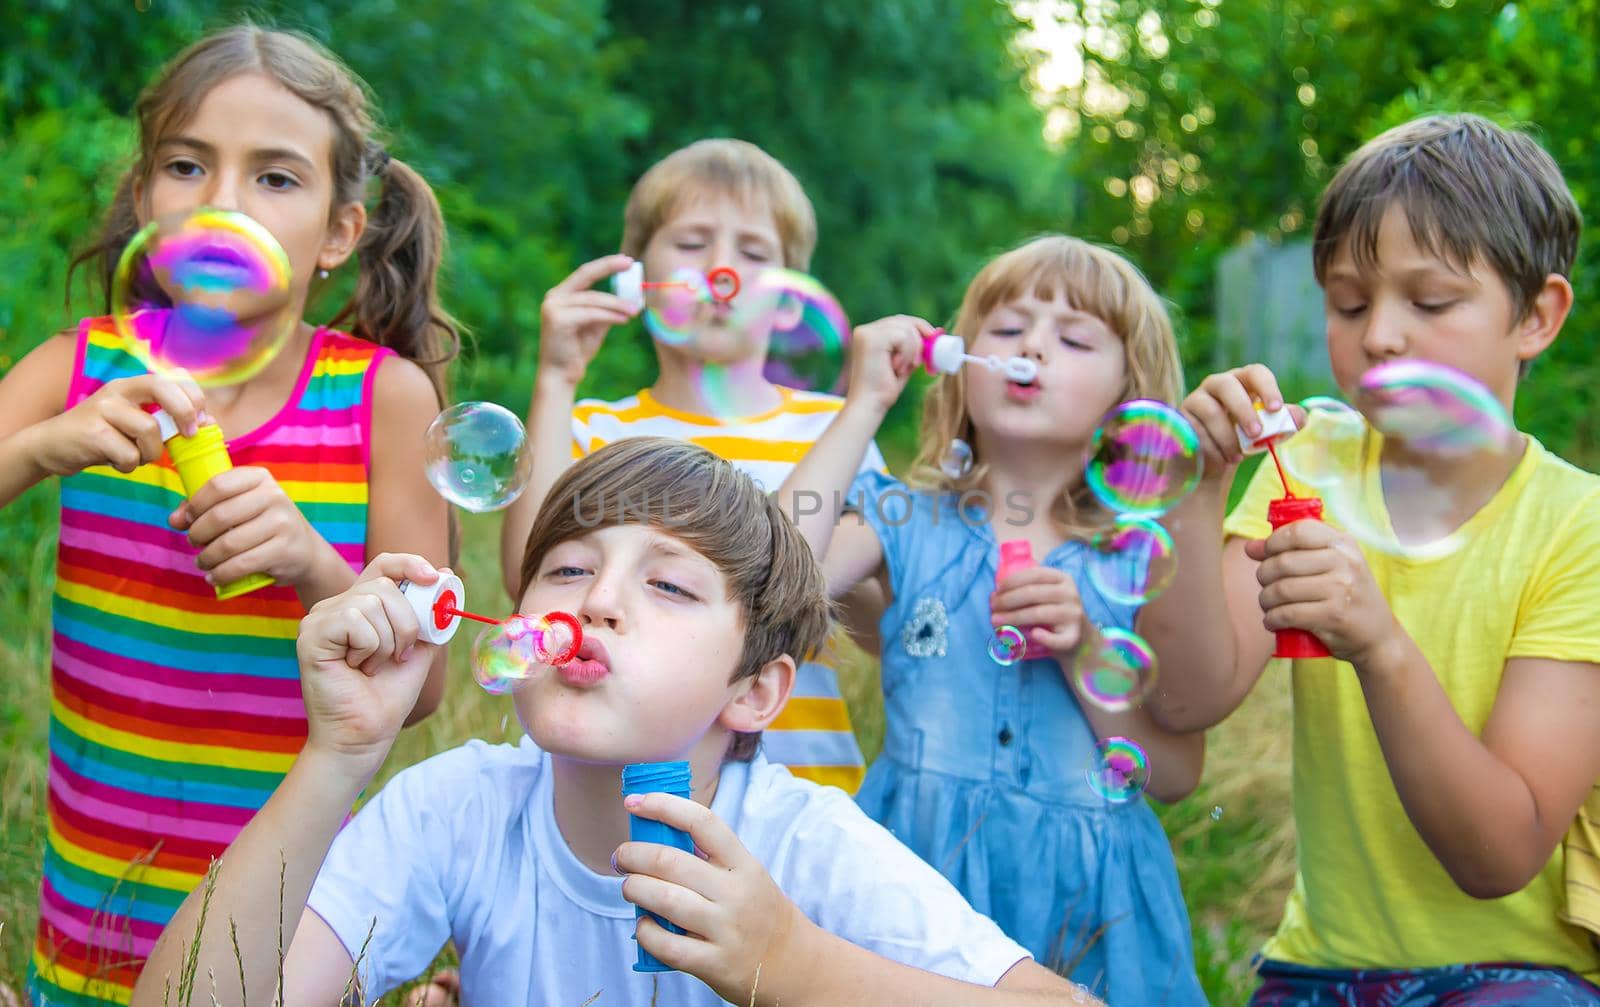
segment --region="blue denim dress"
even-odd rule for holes
[[[849,495],[881,541],[894,599],[880,622],[886,723],[883,752],[870,768],[857,798],[862,808],[953,882],[970,902],[1047,966],[1094,990],[1115,1007],[1205,1005],[1195,972],[1189,923],[1167,837],[1144,798],[1112,805],[1089,789],[1085,774],[1096,754],[1096,738],[1055,660],[1023,660],[1005,668],[989,658],[990,596],[995,586],[999,544],[981,512],[959,510],[956,494],[911,491],[889,476],[871,471],[858,476]],[[1068,541],[1041,561],[1074,577],[1089,619],[1099,626],[1131,628],[1135,609],[1103,599],[1084,574],[1089,547]]]

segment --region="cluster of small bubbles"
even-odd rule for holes
[[[1112,712],[1130,710],[1148,696],[1156,681],[1157,665],[1154,650],[1138,635],[1120,628],[1095,629],[1093,637],[1081,645],[1073,661],[1073,681],[1082,696],[1097,707]]]
[[[118,260],[111,283],[111,319],[129,352],[152,372],[170,378],[187,378],[205,387],[238,384],[260,373],[284,347],[297,327],[290,265],[286,254],[267,228],[242,213],[205,208],[152,220],[131,239]]]
[[[475,680],[488,694],[499,695],[509,693],[541,668],[563,663],[574,657],[582,637],[575,619],[564,613],[552,613],[541,616],[516,615],[499,624],[486,628],[475,640],[471,654],[471,664]]]
[[[473,513],[493,511],[509,506],[524,490],[531,474],[531,460],[523,425],[515,414],[492,402],[464,402],[443,410],[430,425],[424,437],[424,470],[429,481],[445,499]]]
[[[1002,666],[1009,666],[1022,659],[1027,650],[1027,640],[1025,634],[1017,626],[1003,625],[995,630],[988,643],[988,654],[995,663]]]
[[[1090,581],[1108,600],[1128,605],[1142,605],[1157,596],[1171,581],[1176,572],[1176,552],[1172,537],[1164,527],[1150,518],[1121,514],[1110,527],[1094,536],[1090,543],[1094,549],[1087,564]]]
[[[973,466],[973,453],[969,444],[963,439],[952,439],[940,462],[940,467],[943,474],[952,480],[959,480],[970,474]]]
[[[1149,779],[1149,764],[1144,750],[1129,738],[1113,736],[1100,742],[1085,773],[1087,783],[1093,792],[1109,803],[1122,804],[1134,800],[1144,792]]]

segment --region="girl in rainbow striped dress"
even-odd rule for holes
[[[382,151],[361,85],[332,55],[300,36],[242,26],[211,35],[179,55],[139,99],[139,154],[117,190],[104,235],[79,261],[93,260],[107,282],[122,250],[145,221],[206,206],[242,212],[266,226],[288,255],[297,325],[285,348],[259,373],[240,384],[199,392],[151,373],[128,352],[108,318],[92,318],[41,344],[0,380],[0,506],[49,474],[63,477],[52,647],[48,835],[28,992],[35,1004],[125,1004],[142,963],[167,920],[279,782],[304,743],[307,729],[295,654],[296,626],[309,607],[348,588],[368,559],[385,551],[418,552],[445,563],[449,538],[447,507],[425,480],[421,455],[425,428],[438,411],[457,330],[434,296],[444,228],[432,192],[420,176]],[[157,404],[191,435],[202,411],[220,426],[236,469],[216,476],[188,500],[148,409]],[[355,294],[334,319],[352,333],[307,324],[302,315],[311,288],[353,257],[359,262]],[[261,572],[276,584],[221,602],[213,587]],[[443,684],[438,660],[411,719],[432,711]],[[374,181],[379,191],[369,212],[364,197]]]

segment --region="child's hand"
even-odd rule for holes
[[[1013,572],[991,593],[992,626],[1032,627],[1030,636],[1060,659],[1071,654],[1082,640],[1084,612],[1076,586],[1069,574],[1051,567],[1036,565]]]
[[[881,415],[889,410],[920,363],[923,337],[933,334],[937,328],[925,320],[911,316],[895,315],[853,329],[850,352],[851,360],[848,394],[849,402],[866,404]]]
[[[199,387],[147,374],[110,381],[71,409],[36,426],[35,455],[39,468],[52,475],[69,476],[94,465],[109,465],[125,474],[160,457],[164,449],[156,419],[141,406],[154,402],[171,415],[184,435],[194,435],[204,400]]]
[[[634,260],[621,254],[604,257],[585,263],[547,292],[542,302],[539,353],[540,373],[560,376],[577,386],[610,328],[624,324],[639,311],[634,305],[613,293],[592,289],[595,284],[630,267]]]
[[[320,563],[330,556],[343,563],[266,468],[247,466],[217,474],[169,516],[169,523],[175,530],[187,532],[190,543],[200,551],[196,564],[213,584],[226,584],[252,573],[266,573],[282,584],[298,586],[310,580]]]
[[[764,988],[777,987],[784,976],[784,956],[811,925],[727,826],[703,805],[681,797],[659,793],[629,796],[623,800],[629,812],[688,832],[705,859],[660,844],[629,842],[617,847],[613,865],[627,876],[623,886],[624,899],[677,925],[689,933],[673,934],[648,917],[640,917],[636,933],[640,946],[668,966],[696,976],[731,1003],[749,1003],[759,973],[768,977],[759,981]]]
[[[423,585],[435,583],[440,575],[424,558],[386,553],[372,560],[351,589],[317,603],[301,622],[296,645],[308,722],[307,749],[314,747],[351,763],[355,774],[375,772],[416,701],[432,662],[434,646],[418,640],[419,627],[415,613],[396,584],[404,578]]]
[[[1354,538],[1320,521],[1295,521],[1277,530],[1266,540],[1245,542],[1246,555],[1259,562],[1256,577],[1262,588],[1259,596],[1266,628],[1271,631],[1290,628],[1302,629],[1315,634],[1335,657],[1362,668],[1374,654],[1403,633]]]
[[[1283,397],[1273,373],[1262,364],[1251,364],[1208,376],[1180,405],[1181,410],[1195,428],[1199,436],[1204,456],[1203,468],[1204,478],[1214,480],[1231,475],[1232,470],[1244,456],[1239,446],[1235,427],[1242,427],[1249,436],[1260,433],[1261,426],[1254,404],[1259,401],[1270,411],[1283,406]],[[1289,406],[1298,426],[1304,423],[1304,411],[1297,406]]]

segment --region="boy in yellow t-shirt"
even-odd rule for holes
[[[782,164],[751,143],[712,138],[688,145],[655,164],[635,184],[624,213],[622,253],[585,263],[547,294],[543,305],[538,367],[528,426],[534,462],[529,487],[508,511],[502,532],[502,568],[507,590],[515,592],[528,530],[549,488],[572,461],[624,437],[663,436],[694,443],[733,463],[769,492],[778,486],[837,415],[844,401],[840,397],[779,387],[763,376],[767,350],[764,334],[741,332],[709,305],[682,330],[653,340],[660,372],[653,385],[619,401],[576,400],[576,388],[609,329],[632,318],[637,307],[613,293],[589,288],[641,261],[646,279],[662,281],[684,268],[703,274],[727,266],[747,282],[769,266],[806,271],[817,239],[814,210],[797,179]],[[864,775],[864,763],[833,668],[815,659],[801,663],[791,701],[761,736],[766,757],[806,779],[856,792]],[[859,594],[853,600],[867,612],[851,623],[870,624],[882,602]],[[874,445],[862,468],[883,471],[884,461]],[[709,367],[727,378],[709,390],[703,376]],[[757,739],[741,736],[740,746],[752,747]]]
[[[1264,517],[1267,501],[1281,494],[1276,470],[1264,464],[1233,514],[1222,520],[1228,487],[1241,453],[1234,427],[1260,431],[1253,404],[1283,405],[1275,377],[1258,364],[1208,377],[1183,405],[1206,447],[1206,482],[1169,518],[1183,563],[1174,585],[1143,612],[1142,631],[1168,660],[1150,710],[1169,729],[1194,730],[1218,723],[1242,701],[1269,662],[1276,629],[1303,628],[1323,640],[1333,657],[1291,662],[1294,718],[1293,792],[1299,872],[1277,933],[1266,945],[1254,1004],[1600,1004],[1600,954],[1579,921],[1596,919],[1585,904],[1582,806],[1600,778],[1600,479],[1557,458],[1524,434],[1516,450],[1476,465],[1430,463],[1460,545],[1444,555],[1395,555],[1361,547],[1337,522],[1300,521],[1273,531]],[[1334,377],[1348,395],[1369,367],[1401,358],[1445,364],[1478,380],[1510,413],[1519,377],[1559,333],[1569,307],[1580,215],[1555,163],[1532,139],[1470,115],[1427,117],[1388,131],[1358,150],[1322,196],[1313,257],[1327,303],[1327,340]]]

